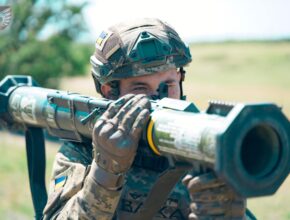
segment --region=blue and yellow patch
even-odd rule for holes
[[[102,50],[103,47],[108,38],[111,36],[112,32],[108,31],[102,31],[98,38],[97,37],[96,43],[96,47],[101,50]]]
[[[103,31],[100,35],[96,41],[96,42],[100,47],[103,41],[106,37],[106,36],[109,34]]]
[[[56,190],[64,186],[65,182],[66,182],[67,176],[62,176],[55,179],[55,185],[54,189]]]

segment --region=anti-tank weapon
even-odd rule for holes
[[[290,169],[290,126],[288,120],[279,107],[274,104],[268,103],[244,104],[226,104],[213,101],[205,112],[200,112],[193,103],[165,98],[161,100],[152,101],[151,119],[143,134],[149,146],[155,154],[169,156],[178,161],[203,164],[211,168],[240,194],[245,197],[253,197],[273,194],[287,177]],[[70,141],[84,142],[91,139],[93,126],[98,117],[105,111],[112,101],[106,99],[90,97],[68,92],[37,87],[31,77],[25,76],[7,76],[0,82],[0,120],[8,126],[12,124],[22,124],[28,129],[27,142],[31,144],[33,137],[28,135],[36,128],[45,128],[51,135]]]

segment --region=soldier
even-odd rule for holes
[[[183,67],[191,62],[191,55],[189,49],[171,26],[157,19],[143,19],[130,23],[123,23],[110,27],[107,31],[103,31],[97,40],[95,53],[91,56],[92,74],[96,87],[97,92],[106,98],[115,100],[108,109],[97,121],[94,127],[92,144],[82,144],[67,142],[60,148],[55,160],[48,202],[44,210],[44,219],[170,219],[246,219],[246,201],[234,192],[211,172],[202,173],[192,172],[184,177],[182,182],[174,183],[189,170],[187,166],[174,166],[171,161],[164,157],[156,156],[140,141],[141,133],[149,119],[150,99],[160,98],[160,90],[165,83],[168,87],[166,94],[170,98],[179,99],[183,98],[182,84],[185,72]]]

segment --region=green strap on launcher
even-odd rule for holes
[[[26,151],[27,157],[27,161],[29,176],[30,187],[35,214],[35,219],[38,220],[42,219],[42,213],[47,201],[47,195],[45,183],[45,147],[44,136],[42,128],[25,125]],[[39,85],[29,76],[15,75],[13,76],[7,76],[2,80],[0,82],[0,122],[5,126],[9,127],[15,123],[9,112],[9,99],[14,91],[18,88],[24,86],[28,86],[35,87]]]
[[[35,219],[38,220],[42,219],[42,213],[47,201],[47,195],[45,183],[45,145],[43,131],[41,128],[32,127],[28,127],[25,132],[26,144],[27,161],[28,165],[29,176],[30,188],[32,196],[33,204],[35,212]]]

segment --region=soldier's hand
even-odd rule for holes
[[[198,220],[213,219],[217,220],[222,219],[244,219],[246,208],[246,200],[238,195],[228,186],[221,180],[217,178],[213,172],[210,172],[194,177],[190,175],[185,176],[182,181],[189,191],[192,203],[190,207],[191,211],[189,218],[191,220]]]
[[[95,154],[95,160],[98,166],[102,168],[106,171],[115,174],[126,172],[131,166],[135,156],[137,147],[141,136],[142,131],[149,118],[150,103],[148,99],[145,95],[134,95],[130,94],[124,96],[112,103],[103,115],[99,118],[95,124],[93,132],[93,142]]]

